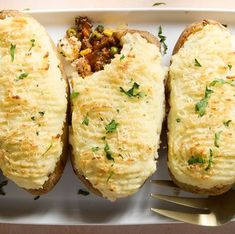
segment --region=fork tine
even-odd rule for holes
[[[161,209],[151,208],[152,211],[162,215],[176,220],[185,222],[187,223],[200,225],[205,226],[217,226],[221,224],[217,222],[216,218],[212,213],[210,214],[195,214],[180,212],[176,211],[166,210]]]
[[[166,180],[152,180],[149,182],[154,183],[158,185],[165,186],[166,186],[179,189],[179,187],[172,182],[174,181]]]
[[[151,197],[166,201],[177,204],[182,205],[187,207],[198,208],[208,210],[207,205],[207,199],[203,198],[198,198],[180,197],[172,196],[157,194],[151,194]]]

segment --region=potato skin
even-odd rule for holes
[[[62,174],[67,161],[68,150],[68,112],[69,102],[67,105],[67,113],[66,122],[64,123],[63,130],[63,134],[61,137],[63,144],[63,148],[62,153],[59,160],[56,165],[54,172],[52,173],[48,176],[48,180],[46,181],[41,189],[24,189],[27,191],[32,194],[37,196],[45,194],[52,190],[59,180]],[[7,17],[15,17],[19,16],[30,17],[31,19],[31,16],[23,13],[16,10],[2,10],[4,11],[0,11],[0,20],[4,20]],[[67,97],[69,97],[68,81],[64,71],[64,69],[61,63],[59,67],[61,71],[63,79],[65,80],[66,86]],[[55,53],[57,54],[57,49],[56,48],[52,40],[48,35],[51,41],[51,46],[52,46]]]
[[[161,45],[158,39],[150,33],[146,31],[137,30],[131,29],[127,29],[125,30],[118,31],[114,33],[114,36],[120,39],[125,35],[128,33],[135,34],[133,33],[138,33],[150,43],[155,44],[159,49]],[[82,175],[80,174],[78,170],[75,166],[75,159],[73,154],[72,145],[70,145],[70,155],[71,162],[74,172],[78,177],[85,185],[91,192],[99,196],[103,197],[101,192],[97,189],[93,187],[91,183]],[[143,186],[142,184],[141,188]]]
[[[232,188],[233,184],[229,185],[221,185],[213,187],[209,189],[199,188],[201,187],[195,186],[194,186],[178,181],[171,172],[169,167],[168,166],[168,170],[171,177],[173,181],[177,186],[183,190],[193,193],[205,195],[218,195],[222,194],[226,192]],[[194,23],[187,26],[181,34],[174,47],[172,55],[176,54],[184,44],[187,40],[189,36],[203,29],[204,26],[208,24],[217,25],[222,28],[224,27],[218,22],[213,20],[207,19],[205,19],[200,22]],[[167,89],[166,87],[167,92],[166,97],[167,95],[167,113],[169,113],[170,106],[169,102],[170,94],[170,82],[171,78],[168,74]]]

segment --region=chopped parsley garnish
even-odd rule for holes
[[[132,88],[127,91],[125,91],[121,86],[120,88],[120,92],[124,93],[126,96],[127,94],[127,96],[132,98],[133,97],[143,97],[144,95],[145,94],[141,92],[137,92],[139,91],[139,86],[141,86],[137,83],[135,81],[132,87]]]
[[[197,103],[196,103],[195,107],[195,111],[201,118],[206,112],[206,107],[208,106],[208,102],[210,97],[213,92],[214,91],[210,89],[206,86],[204,98],[203,98]]]
[[[214,144],[218,149],[219,147],[219,143],[218,143],[220,138],[220,134],[223,132],[221,131],[217,132],[216,131],[214,138]]]
[[[38,200],[40,198],[39,194],[38,196],[36,196],[35,195],[34,200]]]
[[[125,58],[125,55],[123,53],[120,58],[120,62],[121,61]]]
[[[161,2],[157,2],[152,5],[153,6],[166,5],[166,4],[167,3]]]
[[[37,130],[36,133],[37,137],[39,134],[39,132]]]
[[[80,93],[76,91],[72,91],[71,96],[70,94],[71,99],[76,98],[79,94]]]
[[[31,116],[31,120],[35,121],[36,120],[35,116]]]
[[[232,69],[232,65],[230,64],[228,64],[229,71],[230,70]]]
[[[114,132],[119,124],[114,120],[112,120],[109,124],[105,126],[106,132],[106,133],[110,133]]]
[[[109,176],[108,177],[106,182],[110,182],[109,181],[114,174],[114,172],[110,172]]]
[[[177,123],[181,122],[181,119],[180,118],[176,118],[176,122],[179,122]]]
[[[53,145],[52,146],[52,142],[49,147],[47,149],[42,155],[43,156],[51,149]]]
[[[22,80],[23,79],[27,77],[28,75],[28,73],[21,73],[16,79],[16,81]]]
[[[160,26],[159,25],[158,36],[160,38],[161,48],[161,53],[165,55],[168,48],[165,42],[166,38],[166,36],[162,35],[162,27]]]
[[[205,159],[203,157],[199,156],[192,156],[188,161],[188,165],[199,164],[204,164],[205,163]]]
[[[98,145],[97,147],[93,147],[90,149],[94,152],[97,152],[99,149]]]
[[[31,47],[29,48],[29,52],[35,45],[35,39],[31,39],[30,41],[31,43]]]
[[[194,60],[194,66],[198,67],[202,67],[202,66],[196,58]]]
[[[226,120],[228,121],[223,121],[224,126],[229,127],[229,124],[233,121],[231,120]]]
[[[108,144],[106,143],[104,148],[105,154],[106,152],[106,157],[109,161],[110,160],[114,161],[114,158],[112,156],[112,152],[111,152]]]
[[[41,111],[37,112],[41,115],[39,116],[44,116],[45,112],[43,111]]]
[[[15,53],[16,45],[15,44],[11,44],[10,51],[11,58],[11,62],[15,61],[14,60]]]
[[[208,163],[208,165],[205,169],[205,171],[208,171],[211,167],[213,157],[213,153],[211,149],[210,148],[210,153]]]
[[[85,196],[88,196],[90,193],[88,191],[81,189],[79,189],[77,193],[77,194]]]
[[[6,179],[4,182],[3,180],[0,184],[0,195],[5,195],[6,194],[4,190],[3,191],[3,187],[7,185],[8,183],[8,182]]]
[[[106,138],[106,136],[104,136],[100,139],[103,140],[107,139]]]
[[[87,115],[86,115],[83,120],[82,124],[83,124],[87,126],[89,125],[89,120]]]
[[[233,80],[228,80],[220,79],[216,79],[212,81],[209,85],[210,86],[215,86],[217,84],[230,84],[231,86],[235,86],[235,84]]]

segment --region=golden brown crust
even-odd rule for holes
[[[159,49],[160,47],[160,43],[158,39],[150,33],[146,31],[143,31],[131,29],[126,29],[128,30],[122,30],[114,33],[114,36],[118,38],[120,40],[125,34],[129,33],[134,34],[134,33],[138,33],[150,43],[155,44]],[[101,192],[97,189],[93,187],[93,186],[84,176],[80,174],[78,170],[75,166],[75,160],[74,156],[72,152],[72,147],[70,144],[70,154],[71,162],[73,169],[75,173],[79,178],[91,192],[99,196],[103,197]]]
[[[46,181],[41,189],[27,189],[25,190],[34,195],[41,195],[45,194],[51,190],[56,184],[59,180],[61,176],[67,161],[68,149],[68,107],[67,109],[66,122],[64,123],[63,132],[61,139],[63,143],[63,148],[62,153],[59,160],[56,165],[54,172],[50,174],[47,181]],[[8,17],[23,16],[32,17],[28,15],[15,10],[2,10],[4,11],[0,11],[0,20],[2,20]],[[66,82],[66,91],[69,97],[68,81],[64,71],[64,69],[61,63],[60,64],[60,68],[62,75],[62,76]],[[51,41],[52,46],[56,54],[57,54],[57,51],[55,46],[49,35],[48,36]]]
[[[199,194],[210,195],[219,195],[231,189],[233,185],[225,185],[215,186],[209,189],[206,189],[191,185],[183,183],[177,180],[171,172],[169,167],[168,166],[168,170],[171,177],[174,183],[183,190],[193,193]],[[174,47],[172,55],[176,54],[184,44],[187,40],[189,36],[203,29],[204,26],[208,24],[212,24],[217,25],[221,27],[223,27],[221,24],[213,20],[206,20],[206,19],[202,21],[197,23],[194,23],[186,27],[184,31],[181,34],[179,38]],[[170,106],[169,102],[170,92],[170,75],[168,75],[168,79],[166,91],[167,105],[167,113],[169,112]]]

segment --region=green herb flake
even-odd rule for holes
[[[39,134],[39,132],[37,130],[36,133],[37,137]]]
[[[6,179],[4,182],[3,180],[0,184],[0,195],[4,195],[2,196],[6,195],[6,194],[3,188],[5,186],[9,183],[8,182]]]
[[[202,66],[196,58],[194,60],[194,66],[198,67],[202,67]]]
[[[99,149],[98,145],[97,147],[93,147],[91,148],[92,152],[97,152]]]
[[[71,95],[70,96],[71,100],[72,99],[76,98],[79,94],[80,93],[76,91],[72,91]]]
[[[16,81],[22,80],[28,76],[28,73],[21,73],[16,79]]]
[[[113,119],[110,123],[105,126],[106,133],[110,133],[114,132],[119,124],[114,120]]]
[[[85,196],[88,196],[90,193],[88,191],[81,189],[79,189],[77,193],[77,194]]]
[[[158,36],[160,40],[161,46],[161,53],[165,55],[168,48],[165,42],[166,40],[166,36],[162,35],[162,28],[160,25],[158,31]]]
[[[204,114],[205,116],[207,105],[208,107],[208,102],[210,97],[213,92],[214,91],[210,89],[206,86],[204,98],[203,98],[197,103],[196,103],[195,107],[195,111],[201,118]]]
[[[42,155],[43,156],[47,154],[47,153],[52,147],[53,146],[52,143],[50,145]]]
[[[213,158],[213,153],[211,149],[210,148],[210,152],[208,161],[208,165],[205,169],[205,171],[208,171],[211,167],[212,162]]]
[[[161,2],[157,2],[152,5],[153,6],[166,5],[166,4],[167,3]]]
[[[108,183],[111,178],[114,174],[113,170],[112,173],[111,171],[106,181]]]
[[[106,152],[106,157],[109,161],[110,160],[114,161],[114,158],[112,156],[112,152],[111,152],[108,144],[106,143],[104,148],[105,154]]]
[[[233,121],[231,120],[226,120],[228,121],[223,121],[224,126],[229,127],[229,124]]]
[[[209,85],[210,86],[215,86],[217,84],[228,84],[232,86],[235,86],[235,84],[233,80],[228,80],[220,79],[216,79],[212,81]]]
[[[219,147],[220,134],[223,132],[221,131],[217,132],[216,132],[214,136],[214,144],[218,149]]]
[[[228,64],[229,71],[230,70],[232,69],[232,65],[230,64]]]
[[[35,45],[35,39],[31,39],[30,41],[31,43],[31,47],[29,48],[29,52]]]
[[[121,61],[125,58],[125,55],[123,53],[120,58],[120,62]]]
[[[106,140],[106,136],[104,136],[100,139],[102,140]]]
[[[31,120],[35,121],[36,120],[35,116],[31,116]]]
[[[89,120],[87,115],[86,115],[83,120],[82,124],[88,126],[89,124]]]
[[[181,120],[180,118],[176,118],[176,122],[178,123],[182,121]]]
[[[188,161],[188,165],[199,164],[204,164],[205,163],[205,159],[203,157],[199,156],[192,156]]]
[[[10,52],[11,58],[11,62],[15,61],[14,60],[15,55],[16,45],[11,43]]]
[[[126,95],[131,98],[134,97],[142,97],[145,95],[141,92],[138,92],[139,88],[140,85],[137,83],[135,81],[132,87],[132,88],[127,91],[125,91],[121,86],[120,88],[120,92],[124,93]]]
[[[43,111],[41,111],[37,112],[41,115],[39,116],[44,116],[45,112]]]
[[[38,200],[40,198],[39,194],[38,196],[36,196],[35,195],[34,200]]]

